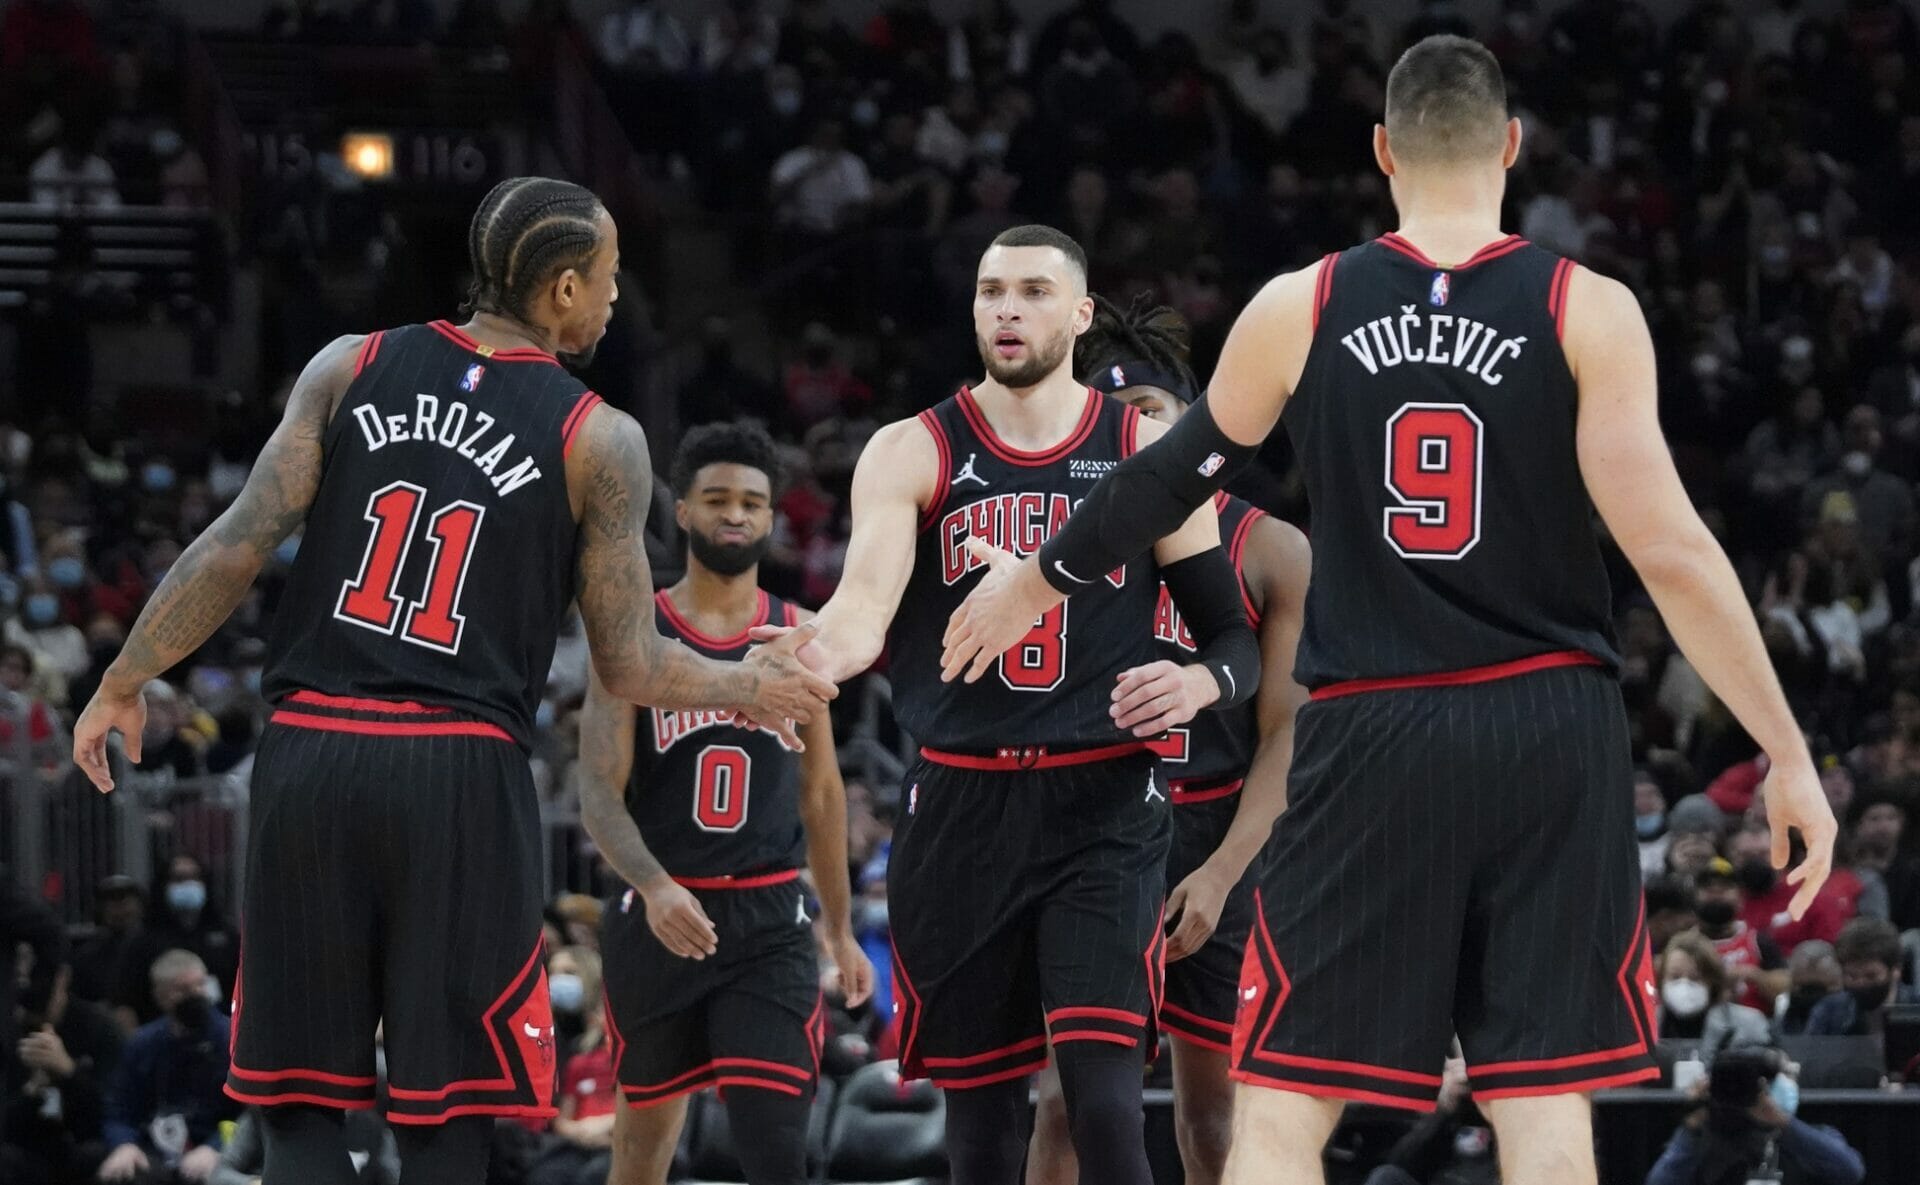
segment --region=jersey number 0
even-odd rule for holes
[[[344,584],[334,612],[341,620],[388,635],[398,631],[404,641],[449,654],[457,654],[466,621],[457,609],[485,510],[467,501],[454,501],[436,510],[429,517],[426,534],[434,549],[426,587],[420,599],[406,606],[402,625],[403,598],[396,589],[409,553],[427,491],[401,480],[376,491],[369,498],[365,518],[374,525],[358,575]]]
[[[1483,422],[1464,404],[1407,403],[1386,422],[1385,485],[1398,504],[1385,508],[1383,529],[1387,540],[1401,558],[1423,560],[1461,560],[1480,539]]]

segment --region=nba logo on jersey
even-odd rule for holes
[[[476,363],[468,367],[460,383],[461,389],[470,393],[476,390],[484,374],[484,369],[482,365]]]
[[[1197,470],[1202,477],[1212,477],[1224,464],[1225,458],[1220,454],[1215,452],[1209,454]]]
[[[1126,387],[1127,383],[1122,367],[1118,365],[1113,365],[1110,369],[1110,376],[1113,384],[1116,390]]]
[[[1430,290],[1430,302],[1433,306],[1442,307],[1448,303],[1450,288],[1450,281],[1447,273],[1443,271],[1434,274]]]

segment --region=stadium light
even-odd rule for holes
[[[344,135],[341,142],[341,156],[347,168],[356,175],[366,180],[377,181],[390,179],[394,168],[394,146],[392,136],[384,133],[352,132]]]

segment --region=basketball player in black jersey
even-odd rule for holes
[[[871,995],[872,970],[851,932],[846,800],[826,714],[801,729],[807,749],[796,756],[772,732],[734,727],[727,713],[641,710],[607,692],[595,679],[581,726],[583,817],[602,854],[630,886],[606,913],[602,939],[606,996],[620,1090],[626,1102],[616,1122],[611,1185],[665,1185],[691,1091],[719,1085],[749,1185],[803,1185],[808,1179],[806,1140],[825,1021],[813,935],[797,866],[805,855],[820,904],[824,945],[853,1007]],[[771,540],[777,470],[773,443],[759,428],[716,424],[698,428],[683,438],[672,468],[677,520],[688,536],[687,573],[656,596],[659,629],[712,658],[736,662],[749,652],[748,630],[769,622],[790,627],[813,615],[758,589],[758,565]]]
[[[1651,1077],[1652,996],[1632,823],[1629,749],[1594,509],[1643,580],[1687,657],[1773,761],[1766,795],[1777,867],[1789,861],[1791,828],[1806,842],[1791,912],[1799,917],[1828,874],[1835,824],[1732,567],[1687,500],[1658,427],[1654,355],[1631,290],[1498,231],[1504,177],[1520,146],[1496,60],[1475,41],[1432,36],[1407,51],[1393,69],[1374,150],[1401,215],[1400,231],[1272,281],[1238,318],[1206,398],[1164,441],[1109,477],[1038,560],[997,570],[949,625],[945,672],[977,679],[1010,613],[1025,621],[1146,543],[1146,532],[1209,496],[1285,414],[1313,501],[1315,562],[1296,672],[1315,700],[1300,712],[1288,803],[1258,895],[1233,1049],[1240,1081],[1229,1181],[1321,1180],[1321,1149],[1346,1099],[1431,1108],[1451,1032],[1463,1043],[1474,1097],[1494,1125],[1508,1185],[1578,1185],[1595,1181],[1588,1091]]]
[[[1120,723],[1134,724],[1137,703],[1172,690],[1182,701],[1163,760],[1174,820],[1169,862],[1167,977],[1159,1024],[1173,1037],[1174,1125],[1186,1183],[1218,1185],[1228,1152],[1233,1096],[1228,1057],[1243,949],[1250,929],[1257,860],[1283,807],[1295,716],[1307,694],[1291,675],[1312,559],[1305,535],[1238,498],[1220,494],[1214,501],[1247,615],[1260,640],[1263,676],[1256,702],[1225,712],[1197,711],[1198,694],[1176,688],[1208,678],[1194,663],[1196,643],[1163,584],[1155,620],[1158,660],[1123,676],[1115,694]],[[1176,422],[1198,395],[1187,359],[1187,325],[1177,312],[1138,300],[1124,311],[1096,295],[1094,322],[1075,347],[1075,370],[1090,384],[1164,423]],[[1070,1185],[1077,1172],[1056,1076],[1050,1070],[1042,1076],[1026,1185]]]
[[[615,695],[683,709],[737,709],[791,739],[790,718],[809,721],[835,691],[774,647],[741,663],[715,662],[658,635],[642,538],[652,480],[642,431],[570,376],[560,358],[587,359],[607,327],[616,293],[617,228],[592,193],[563,181],[518,177],[493,189],[470,226],[472,318],[459,328],[444,321],[340,338],[317,354],[294,384],[284,416],[233,505],[180,556],[150,600],[75,728],[75,759],[103,792],[113,787],[105,742],[114,729],[137,761],[145,712],[139,688],[188,658],[227,618],[280,540],[304,530],[276,619],[262,691],[276,709],[260,743],[252,784],[245,915],[228,1094],[264,1109],[268,1134],[267,1185],[345,1185],[356,1177],[340,1138],[341,1112],[374,1105],[374,1029],[383,1019],[393,1120],[409,1185],[469,1185],[483,1179],[491,1116],[553,1116],[553,1030],[541,953],[539,812],[526,755],[559,624],[577,596],[597,671]]]
[[[859,673],[889,644],[896,716],[923,749],[905,781],[888,882],[903,1069],[946,1088],[948,1152],[957,1185],[1013,1185],[1025,1153],[1029,1079],[1055,1049],[1083,1182],[1142,1185],[1151,1180],[1142,1138],[1141,1057],[1153,1047],[1162,976],[1164,865],[1170,830],[1166,789],[1146,740],[1115,722],[1113,692],[1122,673],[1151,662],[1153,615],[1163,574],[1193,628],[1212,682],[1210,707],[1243,704],[1257,687],[1259,659],[1210,506],[1202,507],[1140,559],[1102,574],[1098,587],[1066,613],[1035,620],[977,687],[944,687],[937,676],[941,628],[964,590],[1002,550],[1031,554],[1096,477],[1162,429],[1072,378],[1070,347],[1092,318],[1082,250],[1051,227],[1018,227],[1001,234],[981,259],[975,287],[974,330],[987,378],[912,419],[885,426],[867,447],[854,473],[852,530],[842,579],[802,657],[837,680]],[[1152,718],[1173,705],[1139,705]]]

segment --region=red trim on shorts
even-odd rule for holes
[[[903,1025],[898,1046],[899,1052],[899,1064],[903,1070],[910,1066],[918,1068],[920,1064],[912,1060],[912,1047],[916,1040],[923,1011],[923,1003],[911,980],[904,963],[897,949],[897,944],[889,931],[889,947],[896,976],[912,1003],[911,1028],[905,1028],[906,1008],[900,1008],[895,1022]]]
[[[529,959],[511,982],[489,1007],[480,1019],[481,1026],[486,1033],[502,1072],[502,1078],[488,1080],[474,1079],[454,1082],[430,1091],[405,1089],[389,1084],[389,1093],[393,1098],[427,1102],[444,1100],[449,1094],[462,1090],[493,1091],[515,1089],[511,1067],[493,1024],[496,1015],[542,962],[544,938],[537,938]],[[438,1112],[433,1118],[443,1118],[461,1114],[519,1115],[530,1117],[558,1111],[551,1107],[543,1109],[520,1104],[517,1110],[474,1110],[457,1107]]]
[[[634,1099],[627,1092],[627,1088],[620,1088],[620,1101],[633,1110],[642,1110],[673,1101],[686,1095],[713,1086],[713,1078],[709,1075],[667,1093],[642,1099]]]
[[[767,624],[770,616],[770,597],[764,589],[757,590],[756,606],[753,617],[744,629],[729,638],[715,638],[693,627],[673,604],[665,588],[655,593],[655,602],[677,631],[685,635],[686,640],[704,648],[719,650],[728,650],[750,643],[750,631],[754,628]]]
[[[444,319],[427,323],[430,327],[457,345],[490,360],[543,362],[558,366],[560,362],[552,355],[536,348],[524,347],[501,350],[480,343]]]
[[[1582,651],[1568,650],[1542,654],[1508,662],[1462,670],[1409,676],[1350,680],[1328,684],[1312,691],[1309,698],[1316,701],[1338,698],[1355,694],[1394,690],[1479,684],[1562,667],[1602,665],[1601,659]]]
[[[1641,1042],[1610,1050],[1550,1059],[1522,1060],[1469,1066],[1469,1075],[1500,1075],[1513,1073],[1571,1068],[1644,1055],[1648,1052]]]
[[[920,413],[917,417],[932,437],[937,451],[939,468],[938,477],[950,479],[945,482],[936,482],[936,493],[920,516],[919,529],[923,533],[935,524],[944,508],[951,489],[952,453],[945,426],[931,408]]]
[[[1275,1064],[1304,1069],[1311,1069],[1426,1087],[1438,1088],[1442,1082],[1441,1076],[1372,1065],[1364,1063],[1291,1054],[1278,1054],[1257,1048],[1252,1052],[1255,1058]]]
[[[1158,912],[1148,945],[1143,956],[1146,969],[1150,1011],[1157,1017],[1164,1003],[1165,987],[1165,950],[1167,939],[1165,931],[1166,910],[1164,900]]]
[[[1105,396],[1090,387],[1086,389],[1086,403],[1081,419],[1066,439],[1047,449],[1036,451],[1018,450],[1007,444],[995,433],[983,411],[978,405],[969,388],[963,386],[955,399],[969,425],[989,451],[1007,463],[1024,467],[1037,467],[1051,464],[1077,449],[1086,441],[1098,420]]]
[[[277,1093],[268,1095],[257,1095],[239,1092],[228,1083],[222,1090],[228,1097],[245,1104],[256,1105],[307,1104],[343,1110],[372,1110],[376,1104],[374,1098],[347,1100],[320,1095],[296,1092]]]
[[[800,1097],[805,1094],[804,1088],[764,1079],[744,1077],[728,1077],[724,1076],[715,1078],[712,1084],[719,1088],[733,1087],[765,1089]]]
[[[1170,1037],[1194,1046],[1230,1056],[1232,1051],[1229,1044],[1185,1030],[1176,1022],[1169,1022],[1162,1018],[1160,1026]]]
[[[405,1125],[438,1125],[451,1118],[480,1115],[504,1118],[533,1119],[552,1119],[558,1116],[558,1107],[541,1107],[519,1104],[462,1104],[431,1114],[421,1114],[387,1111],[386,1122]]]
[[[936,1086],[945,1090],[965,1089],[989,1085],[1029,1075],[1044,1069],[1048,1063],[1044,1057],[1039,1060],[1014,1068],[967,1079],[945,1079],[929,1075],[929,1079]]]
[[[276,1082],[296,1078],[302,1078],[344,1087],[373,1087],[377,1081],[375,1076],[349,1076],[298,1068],[274,1071],[252,1071],[230,1063],[230,1072],[237,1077],[256,1082]]]
[[[694,877],[669,877],[677,884],[690,889],[705,890],[743,890],[792,882],[800,877],[799,869],[788,869],[769,873],[740,876]]]
[[[360,375],[367,365],[371,363],[377,355],[381,338],[384,331],[376,331],[366,336],[357,354],[353,374],[356,378]]]
[[[1061,1019],[1090,1018],[1103,1019],[1121,1023],[1144,1027],[1147,1018],[1143,1015],[1124,1010],[1097,1006],[1072,1006],[1054,1010],[1046,1014],[1046,1019],[1049,1024]]]
[[[1527,240],[1511,234],[1487,244],[1476,251],[1463,262],[1450,266],[1437,263],[1429,258],[1414,245],[1396,232],[1389,232],[1379,237],[1376,241],[1404,255],[1427,267],[1442,271],[1460,271],[1512,252],[1528,244]]]
[[[1302,1082],[1260,1074],[1249,1070],[1236,1068],[1229,1071],[1230,1078],[1253,1086],[1302,1094],[1314,1097],[1366,1103],[1426,1113],[1437,1110],[1437,1099],[1424,1100],[1358,1089]],[[1476,1092],[1474,1098],[1486,1097]]]
[[[401,723],[337,718],[283,710],[277,710],[270,717],[270,723],[313,730],[384,736],[432,736],[451,735],[484,737],[513,742],[512,736],[496,725],[479,721],[452,721],[441,723]]]
[[[1254,896],[1255,910],[1255,924],[1253,933],[1249,937],[1249,943],[1260,942],[1264,944],[1268,956],[1280,979],[1279,990],[1275,997],[1266,1022],[1261,1031],[1251,1042],[1252,1052],[1257,1054],[1268,1038],[1280,1012],[1291,992],[1291,982],[1278,955],[1264,918],[1264,907],[1260,890],[1256,888]],[[1255,950],[1254,957],[1257,963],[1259,953]],[[1236,1017],[1236,1038],[1238,1035],[1238,1021]]]
[[[1223,783],[1191,789],[1186,788],[1189,783],[1203,781],[1199,779],[1183,781],[1170,780],[1170,801],[1177,805],[1188,805],[1221,799],[1240,793],[1244,784],[1244,779],[1236,778]]]
[[[1648,1066],[1621,1074],[1556,1084],[1487,1089],[1475,1087],[1470,1090],[1475,1101],[1525,1097],[1543,1097],[1576,1093],[1587,1093],[1604,1088],[1629,1085],[1658,1078],[1661,1072],[1657,1066]]]
[[[310,690],[297,690],[287,697],[289,702],[344,710],[390,714],[444,714],[453,712],[450,708],[409,701],[393,701],[371,698],[334,696]]]
[[[1123,415],[1121,443],[1122,459],[1129,458],[1138,450],[1137,431],[1142,414],[1136,406],[1128,405]]]
[[[1324,256],[1315,283],[1315,296],[1312,311],[1311,330],[1316,332],[1324,308],[1330,296],[1332,279],[1338,256],[1337,251]]]
[[[1072,1041],[1095,1041],[1121,1045],[1130,1047],[1139,1045],[1139,1038],[1098,1030],[1071,1030],[1053,1032],[1051,1039],[1054,1045]]]
[[[605,402],[596,392],[587,391],[578,400],[563,425],[562,432],[562,450],[563,460],[569,456],[577,436],[592,410]]]
[[[1048,1039],[1045,1034],[978,1054],[955,1058],[927,1057],[920,1059],[923,1065],[929,1067],[960,1068],[984,1063],[1033,1049],[1044,1047]]]
[[[920,756],[934,763],[964,769],[998,771],[1020,771],[1081,765],[1115,759],[1149,750],[1147,742],[1127,742],[1119,744],[1051,754],[1046,746],[1005,747],[992,756],[951,753],[922,746]]]
[[[1219,1021],[1198,1014],[1171,1003],[1163,1003],[1161,1007],[1161,1025],[1166,1028],[1166,1019],[1169,1015],[1178,1020],[1201,1026],[1227,1034],[1231,1034],[1233,1027],[1232,1023]]]
[[[1646,903],[1643,892],[1639,900],[1632,940],[1616,974],[1616,982],[1626,1003],[1638,1037],[1641,1052],[1648,1052],[1657,1039],[1657,1023],[1650,1000],[1643,998],[1642,992],[1633,981],[1636,961],[1642,964],[1651,975],[1652,961],[1650,939],[1645,927]]]

